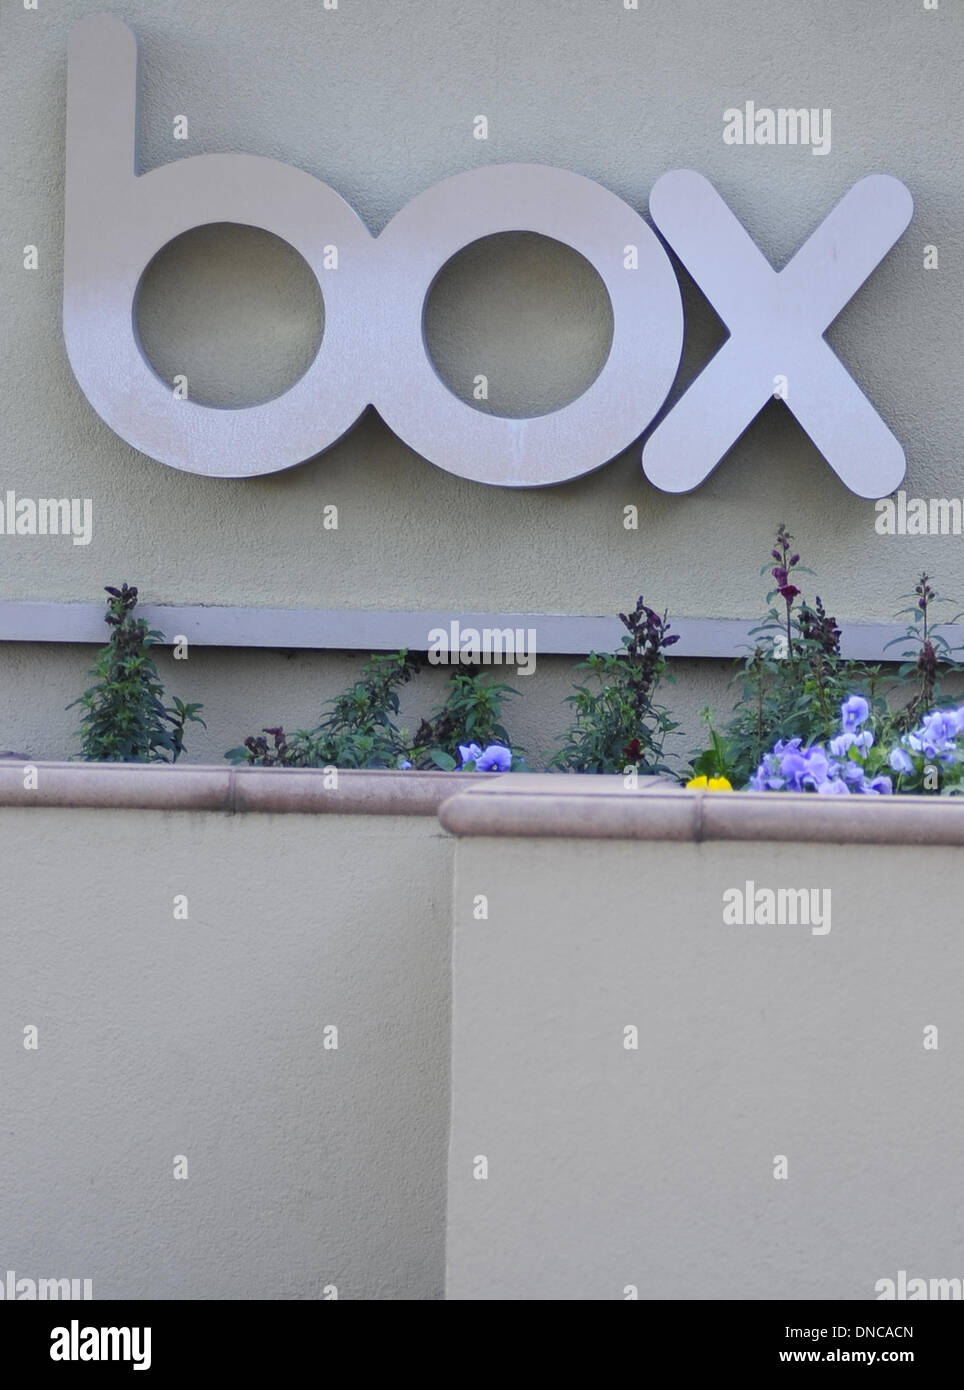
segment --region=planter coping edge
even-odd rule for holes
[[[488,785],[474,785],[453,795],[440,807],[439,818],[444,829],[459,837],[497,837],[648,840],[668,842],[755,841],[857,845],[964,846],[964,799],[914,795],[829,797],[816,794],[690,791],[661,779],[640,779],[635,791],[626,787],[622,776],[568,777],[560,788],[560,778],[512,774]]]
[[[247,813],[434,816],[445,799],[483,779],[494,780],[501,774],[416,771],[338,769],[336,786],[330,786],[330,773],[324,769],[268,768],[229,766],[61,762],[5,758],[0,761],[0,808],[26,808],[126,809]],[[36,769],[36,787],[25,788],[25,769]]]

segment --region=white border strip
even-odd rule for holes
[[[462,628],[536,629],[536,654],[582,656],[591,651],[615,651],[625,630],[616,618],[555,614],[413,611],[152,605],[137,609],[150,625],[162,631],[169,645],[180,634],[198,646],[377,651],[404,648],[425,652],[432,628],[445,628],[456,619]],[[0,601],[0,641],[105,644],[104,604],[50,601]],[[671,618],[672,629],[681,637],[668,653],[673,657],[730,659],[743,656],[752,643],[749,633],[757,622],[745,619]],[[885,646],[905,631],[899,623],[843,623],[842,645],[845,656],[869,661],[903,659],[904,645]]]

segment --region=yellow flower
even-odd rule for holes
[[[728,779],[724,777],[707,778],[706,776],[700,776],[692,779],[686,784],[686,788],[695,790],[732,791],[732,786]]]

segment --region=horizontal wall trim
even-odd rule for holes
[[[640,778],[636,791],[627,790],[622,776],[547,774],[506,774],[339,770],[337,788],[322,769],[289,769],[218,766],[57,763],[7,757],[0,760],[0,810],[84,809],[227,813],[314,814],[438,817],[443,829],[456,837],[622,839],[675,842],[762,841],[856,845],[964,846],[964,800],[944,797],[824,797],[811,794],[690,792],[663,778]],[[36,769],[36,777],[25,777],[25,767]]]
[[[379,770],[339,770],[335,788],[324,769],[271,768],[142,764],[45,762],[6,756],[0,763],[0,808],[42,809],[47,808],[183,811],[422,816],[435,816],[443,801],[459,791],[500,774]],[[25,768],[36,769],[36,776],[25,777]]]
[[[662,779],[641,779],[636,791],[628,790],[621,776],[561,776],[509,774],[489,783],[477,783],[445,800],[438,815],[442,827],[457,837],[598,839],[704,843],[715,841],[805,843],[845,846],[867,845],[964,847],[964,799],[901,794],[893,797],[823,796],[816,794],[687,791]]]
[[[425,652],[432,628],[446,628],[456,618],[462,628],[535,629],[537,655],[579,655],[616,649],[625,630],[615,617],[529,613],[480,613],[426,610],[312,609],[146,604],[137,611],[170,642],[178,635],[199,646],[251,648],[378,651],[402,648]],[[107,636],[102,603],[47,601],[0,601],[0,641],[103,644]],[[682,618],[670,620],[681,640],[669,651],[673,657],[726,659],[742,656],[751,644],[756,619]],[[901,624],[845,622],[841,624],[844,655],[870,661],[900,659],[904,648],[886,646],[905,631]]]

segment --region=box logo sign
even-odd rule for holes
[[[413,198],[375,238],[339,194],[314,177],[277,160],[241,154],[199,155],[136,174],[136,42],[130,29],[113,15],[92,15],[72,30],[69,55],[63,324],[67,353],[80,387],[103,420],[133,447],[167,465],[206,476],[243,477],[274,472],[313,457],[339,440],[370,403],[410,447],[447,472],[503,488],[561,484],[602,466],[637,440],[662,407],[676,376],[684,337],[679,284],[666,250],[646,222],[620,198],[583,176],[545,165],[503,164],[456,174]],[[880,497],[895,490],[905,473],[903,449],[822,336],[827,328],[903,233],[913,213],[912,198],[900,180],[878,173],[856,182],[781,272],[775,271],[712,185],[697,172],[676,169],[656,181],[649,202],[652,219],[730,330],[727,341],[648,438],[641,458],[645,474],[669,493],[692,490],[710,474],[770,398],[780,396],[846,486],[861,497]],[[281,396],[250,408],[220,409],[181,399],[154,372],[137,342],[133,309],[141,274],[163,245],[192,228],[222,221],[261,227],[293,245],[316,274],[325,302],[325,331],[317,356],[302,377]],[[423,305],[440,268],[463,247],[490,234],[528,230],[570,245],[595,267],[612,301],[612,348],[601,372],[580,398],[546,415],[521,419],[484,414],[457,398],[439,378],[423,341]]]

